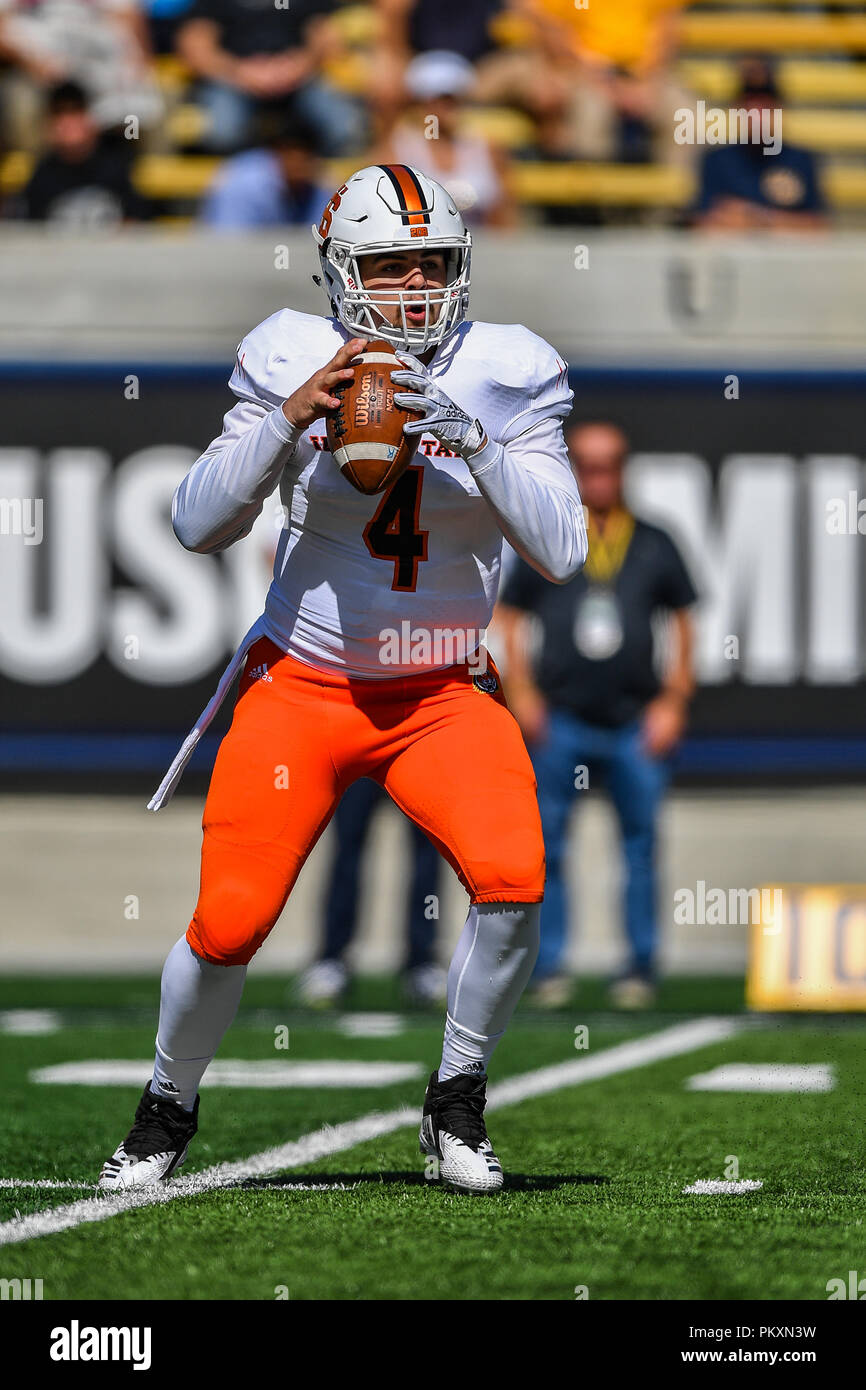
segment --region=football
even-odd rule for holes
[[[391,372],[400,369],[401,364],[390,344],[383,340],[374,340],[351,362],[355,369],[354,381],[336,389],[342,405],[327,420],[327,435],[330,451],[347,480],[364,495],[380,493],[401,474],[413,457],[417,440],[403,434],[403,424],[416,417],[414,413],[395,406]]]

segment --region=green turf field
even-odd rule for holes
[[[449,1193],[426,1181],[414,1122],[353,1144],[349,1137],[329,1156],[304,1160],[295,1150],[287,1167],[8,1244],[20,1217],[94,1200],[92,1185],[101,1163],[128,1128],[141,1086],[40,1084],[30,1078],[38,1069],[70,1062],[151,1058],[156,984],[151,981],[7,981],[0,986],[0,1010],[53,1009],[55,1030],[32,1036],[0,1031],[3,1093],[0,1217],[0,1279],[42,1279],[43,1298],[204,1299],[574,1299],[581,1289],[591,1299],[827,1299],[827,1281],[866,1269],[864,1138],[866,1018],[751,1019],[739,1012],[738,982],[668,982],[654,1013],[637,1018],[602,1010],[602,988],[588,984],[569,1009],[549,1017],[522,1011],[494,1059],[493,1083],[590,1058],[713,1013],[741,1021],[743,1029],[724,1041],[491,1109],[488,1126],[507,1173],[504,1193],[483,1199]],[[225,1043],[219,1060],[398,1062],[417,1065],[417,1077],[370,1088],[263,1089],[203,1087],[199,1132],[183,1172],[190,1175],[272,1149],[334,1126],[405,1106],[419,1110],[427,1072],[437,1062],[441,1028],[435,1017],[402,1013],[392,1036],[349,1036],[337,1016],[309,1017],[291,1009],[285,980],[252,975],[239,1019]],[[688,1090],[687,1080],[726,1063],[827,1064],[836,1082],[830,1091],[753,1094]],[[762,1180],[763,1188],[745,1195],[685,1195],[682,1189],[697,1180],[732,1178]],[[369,982],[352,1001],[366,1010],[396,1010],[397,999],[388,983]],[[43,1179],[83,1185],[58,1188],[9,1185]],[[574,1049],[577,1025],[589,1026],[589,1049]],[[289,1028],[289,1049],[275,1049],[276,1029]]]

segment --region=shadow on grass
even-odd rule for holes
[[[364,1186],[406,1185],[411,1186],[439,1186],[426,1179],[422,1171],[370,1171],[305,1174],[299,1173],[248,1179],[236,1185],[235,1190],[326,1190]],[[546,1191],[574,1185],[602,1185],[611,1181],[607,1176],[595,1174],[530,1174],[510,1173],[505,1176],[504,1191]]]

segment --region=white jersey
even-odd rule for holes
[[[560,582],[576,570],[586,552],[582,509],[562,437],[561,422],[572,402],[566,365],[548,344],[523,326],[466,321],[439,347],[428,368],[439,386],[485,429],[492,445],[469,464],[425,434],[407,471],[384,495],[364,496],[346,481],[328,450],[324,418],[297,434],[281,414],[281,403],[332,358],[349,336],[338,321],[282,309],[258,326],[241,342],[230,386],[240,402],[225,416],[223,432],[198,460],[177,491],[173,514],[176,533],[190,549],[220,550],[249,531],[266,498],[278,485],[286,517],[263,616],[264,630],[278,646],[303,662],[363,679],[387,679],[460,660],[459,640],[436,640],[443,633],[465,633],[467,656],[476,648],[491,617],[498,586],[503,534],[537,568]]]

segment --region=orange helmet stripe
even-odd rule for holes
[[[407,165],[380,165],[388,177],[399,198],[402,211],[402,220],[404,224],[414,227],[420,226],[429,222],[429,212],[426,208],[422,190],[414,173]]]

